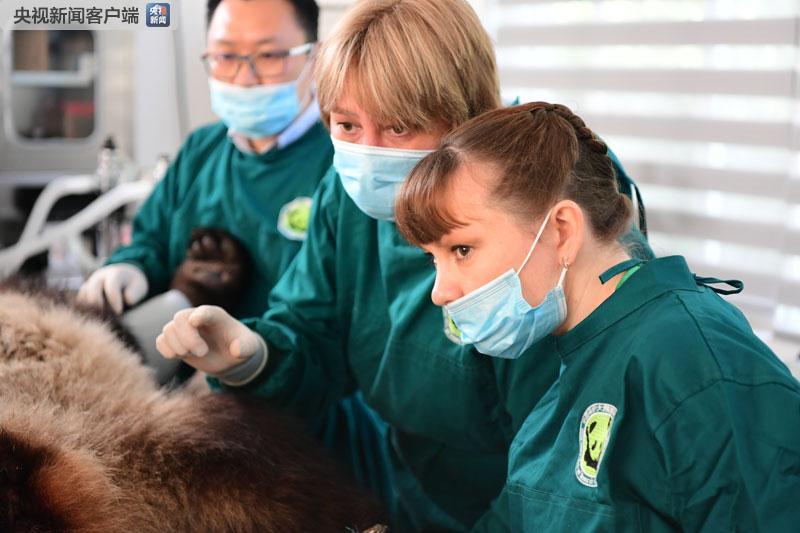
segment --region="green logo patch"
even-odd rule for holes
[[[278,229],[282,235],[292,240],[305,240],[309,224],[312,204],[311,198],[307,197],[298,197],[281,208],[278,219]]]
[[[612,405],[603,403],[594,403],[584,411],[581,421],[579,435],[579,453],[575,471],[578,481],[589,487],[597,487],[597,476],[603,456],[607,447],[614,419],[618,409]]]

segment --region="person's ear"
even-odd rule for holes
[[[586,221],[583,212],[578,204],[571,200],[563,200],[555,205],[551,216],[555,227],[557,236],[556,247],[557,256],[560,263],[566,262],[569,266],[574,263],[579,252],[583,245],[585,235]]]

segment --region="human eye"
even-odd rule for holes
[[[457,259],[460,260],[467,259],[470,255],[472,251],[472,247],[467,245],[455,245],[451,247],[451,251],[455,254]]]
[[[336,135],[337,134],[345,139],[354,139],[358,136],[361,126],[350,117],[346,115],[339,115],[331,114],[331,120],[332,129]]]
[[[221,53],[213,54],[214,59],[219,62],[233,62],[238,60],[238,56],[233,53],[227,53],[223,52]]]
[[[283,51],[261,51],[253,54],[254,61],[258,63],[275,64],[282,63],[287,55],[287,52]]]
[[[391,126],[387,128],[391,133],[392,135],[397,136],[402,136],[406,135],[409,131],[406,127],[402,125],[397,124]]]

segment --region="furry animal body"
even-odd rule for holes
[[[344,531],[348,526],[358,531],[378,523],[383,516],[372,500],[349,485],[316,445],[303,436],[301,429],[259,403],[230,394],[182,390],[170,392],[156,388],[149,371],[104,322],[44,296],[0,289],[0,531],[78,531],[82,532],[149,531]]]

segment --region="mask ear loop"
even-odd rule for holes
[[[562,270],[557,286],[561,287],[563,286],[563,282],[570,265],[569,264],[566,257],[562,258]]]
[[[523,262],[517,271],[518,275],[524,267],[525,267],[531,256],[542,235],[551,214],[552,214],[553,208],[551,208],[545,217],[543,222],[527,255]]]

